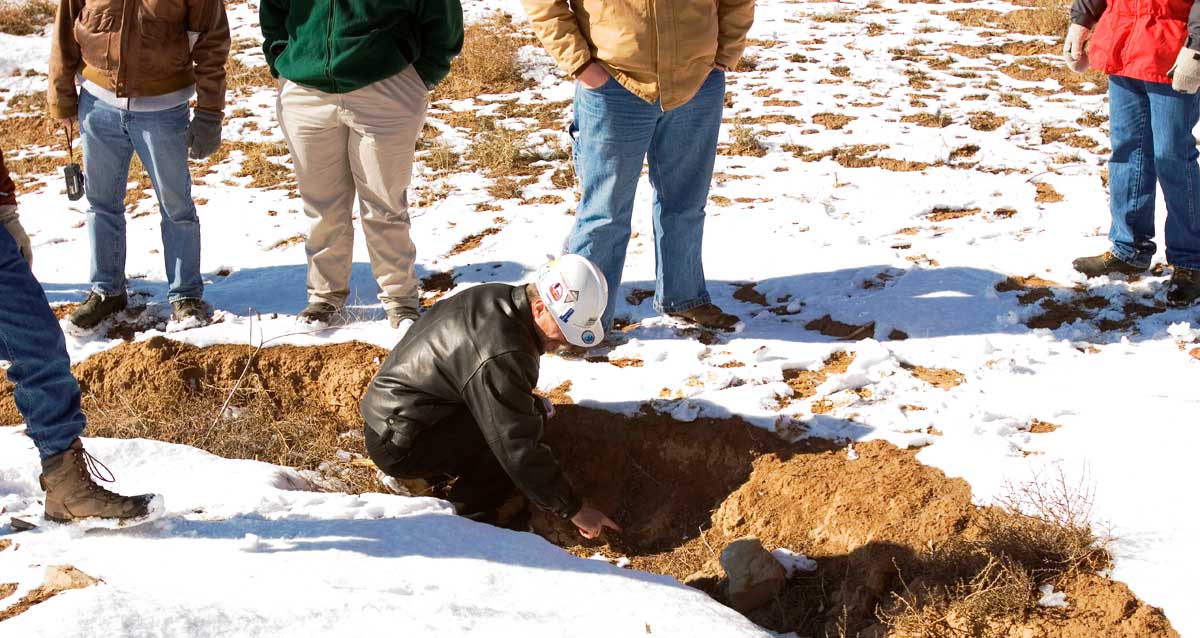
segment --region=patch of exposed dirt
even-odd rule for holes
[[[927,219],[936,222],[940,222],[977,215],[981,213],[983,209],[977,208],[961,208],[939,207],[934,209],[927,215]]]
[[[731,295],[736,299],[747,303],[751,303],[763,306],[769,306],[766,296],[762,293],[756,290],[754,283],[747,283],[742,285]]]
[[[874,321],[861,325],[856,325],[844,323],[835,320],[828,314],[820,318],[812,321],[805,325],[805,329],[817,331],[824,335],[845,340],[861,340],[873,337],[876,325]]]
[[[34,606],[44,602],[58,594],[68,590],[85,588],[101,582],[97,579],[82,572],[72,566],[48,566],[46,574],[46,579],[44,584],[32,590],[16,603],[0,611],[0,623],[23,613]],[[11,594],[17,587],[13,584],[13,589],[0,597],[4,598]],[[0,591],[6,586],[0,585]]]
[[[854,353],[840,351],[832,354],[824,362],[822,367],[816,370],[794,369],[784,369],[784,380],[792,389],[794,393],[792,400],[802,400],[814,396],[818,387],[826,381],[830,374],[844,374],[854,359]]]
[[[821,113],[813,116],[812,121],[831,130],[840,130],[857,118],[841,114],[829,113]]]
[[[958,386],[965,382],[965,378],[963,374],[952,369],[940,368],[931,368],[909,364],[902,364],[903,368],[919,379],[944,390],[948,390]]]
[[[1029,432],[1037,434],[1054,432],[1062,426],[1037,419],[1033,419],[1029,425]]]
[[[431,306],[439,300],[455,286],[454,272],[451,270],[431,274],[421,279],[421,290],[423,294],[420,303],[423,308],[427,308]]]
[[[1066,199],[1053,186],[1047,183],[1040,182],[1035,185],[1036,189],[1035,201],[1039,203],[1057,203]]]
[[[632,305],[636,306],[641,304],[645,300],[654,296],[654,290],[638,289],[633,289],[626,297],[626,301]]]
[[[494,226],[485,229],[481,232],[470,235],[466,237],[456,244],[444,257],[454,256],[478,248],[484,238],[499,233],[502,228]]]

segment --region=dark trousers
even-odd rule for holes
[[[398,447],[391,439],[383,437],[368,425],[364,431],[367,454],[379,469],[390,476],[401,479],[422,479],[434,484],[449,483],[441,496],[452,503],[459,515],[483,522],[494,523],[498,508],[514,492],[515,486],[485,440],[478,426],[468,410],[462,410],[420,432],[407,448]]]

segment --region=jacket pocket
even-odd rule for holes
[[[73,31],[76,42],[79,46],[83,60],[87,65],[98,70],[109,71],[113,68],[110,46],[114,37],[119,33],[120,16],[112,11],[97,9],[85,6],[76,17]]]
[[[143,4],[138,13],[138,27],[144,47],[144,55],[140,56],[146,79],[161,79],[187,70],[190,66],[190,49],[187,35],[182,22],[162,19],[150,13]]]

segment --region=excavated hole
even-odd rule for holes
[[[583,540],[569,524],[535,511],[531,519],[532,530],[576,555],[628,557],[633,568],[670,575],[724,601],[722,573],[715,559],[730,541],[752,533],[769,549],[786,548],[818,561],[817,571],[792,577],[774,601],[746,615],[765,627],[806,636],[880,636],[958,635],[1087,638],[1101,635],[1176,636],[1161,611],[1139,602],[1124,585],[1094,575],[1108,562],[1107,552],[1090,550],[1090,534],[974,507],[969,486],[917,461],[914,454],[879,441],[856,444],[858,459],[849,459],[842,442],[808,439],[794,444],[739,420],[704,420],[684,424],[648,410],[634,419],[571,404],[566,383],[548,394],[560,408],[545,434],[578,491],[625,528],[597,542]],[[115,347],[77,365],[94,436],[135,436],[187,442],[228,457],[255,458],[311,468],[335,463],[339,448],[361,454],[361,440],[346,435],[362,429],[354,408],[385,351],[365,344],[265,348],[226,345],[202,349],[160,338]],[[1049,612],[1038,607],[1028,586],[1047,582],[1067,593],[1071,608]],[[953,587],[965,578],[1009,573],[1019,575],[972,598]],[[217,420],[214,433],[200,437],[238,377],[244,380],[232,403],[239,412]],[[974,634],[943,626],[949,617],[987,621]],[[0,422],[12,422],[11,385],[0,389]],[[378,484],[362,475],[340,477],[351,490],[379,489]],[[985,609],[952,606],[982,598],[996,603]],[[350,463],[357,472],[373,472],[361,459]]]

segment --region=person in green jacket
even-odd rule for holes
[[[259,13],[265,54],[273,76],[281,78],[276,113],[293,159],[304,210],[313,223],[307,238],[307,306],[299,316],[306,323],[329,324],[348,299],[353,247],[352,215],[356,194],[360,202],[361,219],[373,273],[381,290],[380,297],[393,328],[405,331],[418,316],[418,283],[407,202],[415,145],[423,126],[429,93],[449,72],[451,60],[462,50],[463,18],[460,0],[291,0],[262,0]]]

